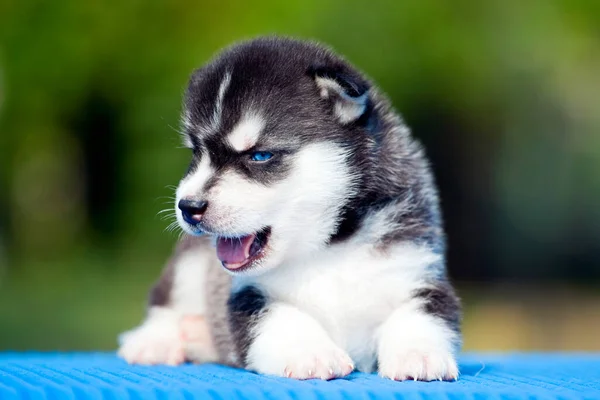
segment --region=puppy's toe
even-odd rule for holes
[[[455,360],[452,354],[441,351],[421,349],[411,349],[395,354],[385,355],[380,361],[379,374],[383,377],[395,380],[419,380],[423,381],[444,380],[456,380],[458,377],[458,368]]]
[[[276,375],[281,375],[290,378],[303,380],[310,379],[316,379],[329,380],[346,376],[353,371],[354,365],[351,358],[341,349],[333,344],[329,346],[320,346],[310,349],[308,348],[304,351],[295,351],[289,354],[279,354],[280,358],[275,359],[270,361],[283,366],[279,371],[275,372]],[[275,365],[269,365],[264,369],[276,369]],[[271,371],[263,371],[269,373],[274,373]]]

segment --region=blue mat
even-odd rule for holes
[[[600,355],[566,354],[512,354],[506,355],[472,354],[460,358],[461,376],[457,382],[394,382],[372,375],[353,373],[349,377],[328,382],[313,380],[304,382],[264,376],[216,365],[186,365],[178,367],[156,366],[152,367],[130,366],[111,354],[99,353],[58,354],[54,353],[0,353],[0,399],[221,399],[420,399],[564,399],[600,399]]]

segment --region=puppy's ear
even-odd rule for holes
[[[357,121],[367,113],[369,107],[368,84],[363,78],[343,67],[315,66],[310,69],[309,73],[314,79],[317,87],[322,98],[329,99],[332,103],[334,108],[333,110],[340,123],[347,124]]]

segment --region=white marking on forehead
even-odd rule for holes
[[[189,109],[184,109],[181,118],[181,122],[183,130],[182,135],[183,144],[185,147],[192,148],[193,144],[189,136],[190,135],[197,131],[201,134],[207,135],[213,133],[218,129],[221,122],[222,106],[225,93],[229,86],[231,79],[231,73],[227,72],[220,84],[215,101],[213,112],[208,126],[194,126]]]
[[[257,114],[247,114],[234,128],[229,135],[227,139],[232,148],[239,152],[245,151],[253,147],[257,142],[261,132],[265,126],[265,122],[263,118]]]
[[[193,172],[182,180],[177,190],[177,200],[184,198],[192,198],[201,195],[205,184],[211,178],[214,173],[214,169],[210,166],[210,159],[208,154],[203,154],[200,162],[197,166],[194,172]]]
[[[225,93],[229,86],[231,79],[231,73],[227,72],[220,85],[215,102],[213,116],[212,116],[210,129],[212,133],[217,130],[219,126],[221,121],[222,105]]]

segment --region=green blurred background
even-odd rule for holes
[[[509,349],[600,350],[600,7],[598,0],[454,0],[423,0],[351,2],[345,0],[236,2],[224,1],[76,1],[0,0],[0,349],[114,349],[117,335],[142,319],[147,290],[159,272],[176,239],[157,212],[170,206],[173,189],[188,164],[188,150],[181,149],[177,132],[180,98],[190,73],[224,45],[261,34],[275,33],[314,38],[327,42],[371,76],[388,93],[417,136],[426,144],[440,188],[449,236],[449,268],[465,301],[465,349]]]

